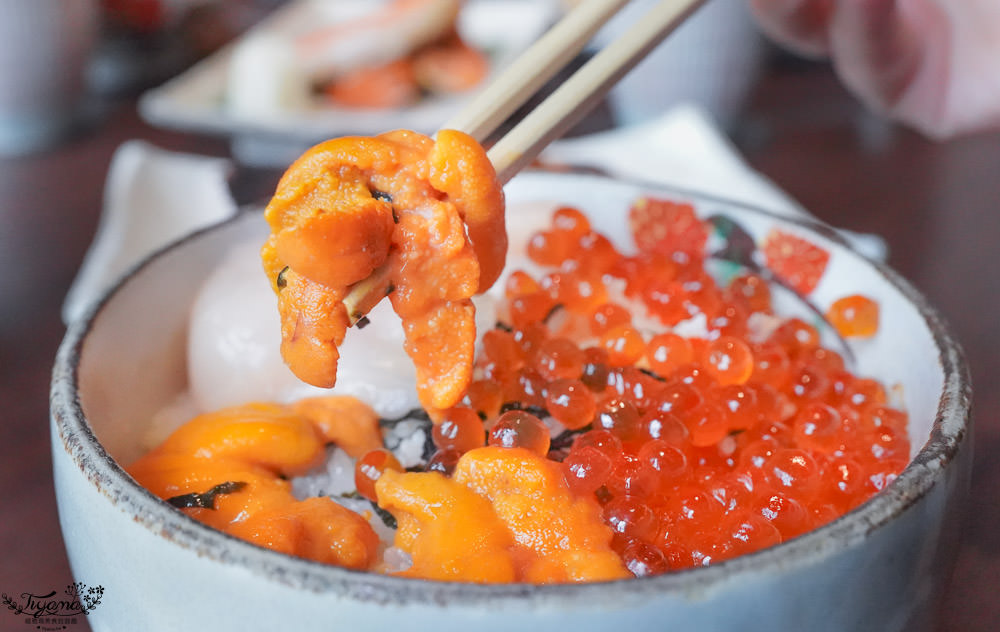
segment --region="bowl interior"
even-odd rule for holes
[[[631,202],[644,193],[693,203],[699,216],[724,215],[738,222],[758,243],[774,228],[805,237],[831,254],[827,270],[808,299],[822,311],[837,298],[858,293],[877,299],[881,309],[881,325],[875,338],[848,342],[858,364],[853,372],[879,379],[889,387],[893,399],[908,410],[913,454],[937,469],[947,464],[965,431],[968,403],[960,396],[969,388],[960,352],[935,313],[911,287],[886,268],[870,262],[848,249],[831,230],[718,199],[591,176],[527,173],[513,180],[507,188],[508,226],[512,244],[523,243],[525,235],[548,221],[549,212],[557,205],[574,205],[587,213],[596,228],[624,250],[631,245],[626,213]],[[187,387],[186,332],[188,314],[201,280],[235,243],[264,239],[267,229],[259,213],[250,213],[188,238],[152,258],[127,279],[86,319],[71,329],[58,362],[71,363],[78,357],[71,396],[78,397],[83,442],[104,450],[119,463],[128,464],[143,452],[142,440],[148,420]],[[845,543],[892,518],[909,496],[922,494],[933,482],[928,478],[931,468],[905,472],[895,485],[906,487],[905,493],[882,494],[827,528]],[[655,578],[657,582],[640,582],[658,590],[686,581],[686,576],[718,577],[724,565],[731,573],[751,563],[739,558],[711,567]],[[778,563],[782,550],[797,549],[801,556],[820,555],[815,533],[752,555],[754,564]],[[150,496],[113,463],[93,460],[86,467],[96,468],[126,496]],[[272,554],[274,565],[294,567],[308,574],[336,577],[344,571]],[[187,519],[165,504],[149,499],[139,504],[142,512],[156,513],[156,525]],[[197,525],[184,531],[193,538],[210,540],[220,547],[250,547]],[[784,296],[782,302],[815,320],[798,297]],[[471,591],[505,590],[498,587],[469,586]],[[78,432],[80,428],[65,428],[59,432]]]

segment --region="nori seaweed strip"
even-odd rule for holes
[[[639,371],[648,376],[658,381],[663,382],[667,382],[666,378],[651,370],[647,368],[640,367]]]
[[[386,510],[378,506],[376,502],[363,497],[360,493],[355,490],[350,492],[341,493],[340,496],[342,498],[364,500],[368,501],[371,505],[374,511],[386,526],[394,530],[398,528],[397,522],[394,516]]]
[[[392,428],[404,421],[411,420],[424,421],[429,423],[431,420],[428,413],[423,408],[413,408],[397,418],[379,418],[379,426],[386,428]]]
[[[370,189],[370,193],[374,199],[382,201],[392,204],[393,200],[392,196],[388,193],[374,189]]]
[[[437,451],[437,447],[433,440],[433,432],[429,429],[425,429],[425,440],[421,457],[422,461],[426,464]]]
[[[239,481],[232,481],[219,484],[202,493],[191,493],[172,497],[165,500],[173,506],[180,509],[187,508],[194,508],[215,509],[215,500],[217,495],[233,493],[243,489],[248,483]]]
[[[559,450],[570,447],[577,436],[592,429],[593,425],[589,424],[581,428],[572,430],[567,429],[552,439],[550,445],[550,450]]]
[[[388,528],[395,530],[399,527],[395,518],[391,513],[377,505],[377,503],[370,501],[374,511]]]
[[[399,224],[399,216],[394,206],[392,206],[393,202],[392,196],[388,193],[374,189],[369,189],[370,193],[374,199],[382,201],[390,204],[390,207],[394,224]]]
[[[371,322],[367,315],[363,316],[355,322],[355,327],[360,330],[369,325]]]
[[[613,496],[608,488],[604,484],[595,491],[595,495],[600,503],[605,504],[610,501]]]
[[[561,463],[565,460],[569,453],[569,448],[562,448],[560,449],[550,450],[547,455],[547,458],[553,461]]]
[[[544,418],[549,416],[548,412],[544,407],[533,405],[524,405],[518,401],[509,401],[504,403],[503,403],[500,409],[500,414],[513,410],[521,410],[532,414],[540,418]]]
[[[494,328],[499,329],[508,333],[513,333],[513,327],[501,321],[496,321]]]
[[[563,303],[557,303],[552,306],[543,318],[542,321],[544,324],[548,324],[548,321],[557,313],[565,307]]]
[[[276,285],[278,289],[283,289],[287,284],[286,276],[285,276],[289,269],[289,266],[285,266],[278,274],[276,278]]]

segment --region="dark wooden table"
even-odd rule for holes
[[[977,457],[972,493],[954,578],[946,598],[941,630],[970,632],[1000,630],[1000,601],[993,596],[1000,577],[1000,463],[992,451],[1000,448],[1000,396],[991,383],[1000,362],[997,322],[1000,315],[1000,281],[992,257],[1000,237],[1000,134],[986,134],[938,144],[867,115],[843,90],[826,67],[787,62],[773,63],[762,79],[734,136],[750,162],[819,216],[835,225],[884,235],[892,250],[891,263],[943,310],[966,349],[975,383]],[[94,232],[101,205],[104,180],[113,150],[124,140],[140,137],[164,148],[222,156],[229,152],[225,140],[156,130],[141,122],[131,99],[109,105],[100,123],[54,149],[20,159],[0,157],[0,450],[0,591],[11,593],[61,590],[71,581],[56,513],[52,480],[47,416],[50,367],[63,331],[58,310]],[[0,629],[24,629],[9,613],[0,611]],[[84,621],[69,628],[86,629]]]

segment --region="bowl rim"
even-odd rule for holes
[[[829,523],[779,545],[712,564],[649,577],[574,584],[483,584],[415,579],[342,568],[261,548],[196,521],[143,488],[105,451],[86,418],[77,392],[82,348],[88,333],[112,298],[158,258],[206,235],[243,221],[257,209],[245,209],[237,215],[187,235],[154,252],[135,265],[77,320],[70,324],[57,353],[50,395],[53,436],[86,478],[110,502],[152,533],[208,559],[239,567],[292,588],[382,604],[417,605],[454,603],[469,606],[529,600],[541,603],[594,604],[613,602],[619,605],[625,592],[631,597],[698,594],[737,575],[812,565],[840,550],[856,546],[927,495],[963,445],[971,430],[971,380],[963,352],[945,320],[909,282],[883,263],[869,259],[852,248],[834,229],[814,218],[790,216],[734,200],[677,187],[594,174],[529,172],[518,178],[545,177],[594,179],[635,186],[645,191],[672,195],[756,214],[818,234],[870,266],[914,306],[933,337],[943,375],[942,392],[928,439],[897,479],[866,502]]]

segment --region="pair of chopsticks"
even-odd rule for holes
[[[630,28],[592,58],[488,150],[488,155],[501,182],[505,183],[536,157],[547,144],[559,137],[591,110],[615,84],[701,5],[706,0],[660,0]],[[583,0],[520,56],[492,83],[474,98],[465,109],[445,124],[442,128],[463,131],[482,143],[521,105],[575,56],[607,20],[628,4],[628,0]]]
[[[487,151],[501,183],[506,183],[522,168],[531,162],[549,142],[560,136],[597,104],[610,88],[706,0],[659,0],[638,22],[589,61]],[[629,0],[584,0],[520,56],[487,88],[476,96],[466,108],[442,127],[467,133],[480,142],[484,141],[521,105],[575,56],[606,21],[626,5]],[[351,326],[357,323],[384,296],[389,286],[388,266],[383,266],[352,287],[344,300]]]

